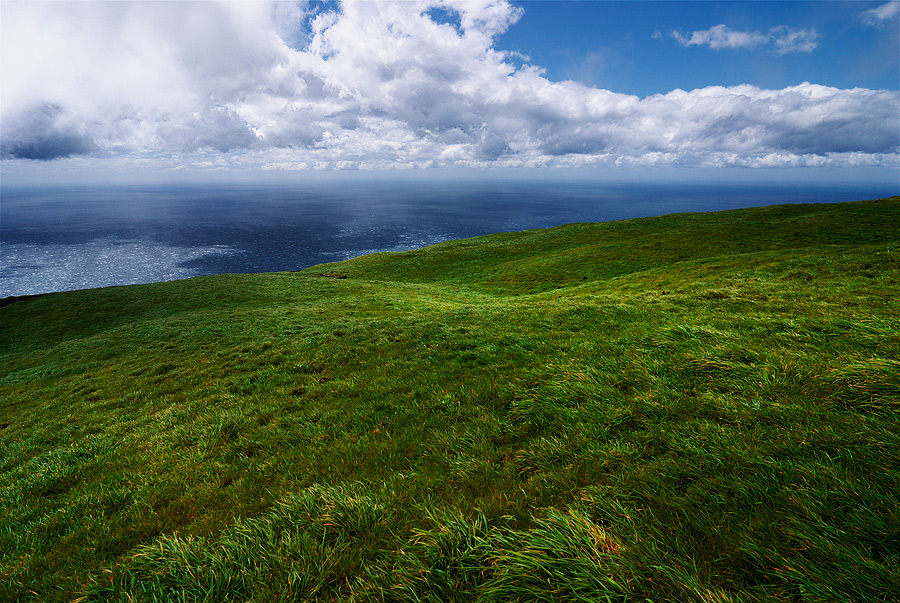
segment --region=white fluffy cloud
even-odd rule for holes
[[[209,162],[211,156],[226,164],[274,168],[368,168],[426,166],[725,165],[889,165],[897,162],[900,103],[896,91],[842,90],[807,83],[781,90],[763,90],[752,86],[714,87],[640,98],[575,83],[550,81],[537,66],[515,67],[507,55],[494,49],[494,39],[519,19],[522,11],[503,0],[419,0],[412,2],[344,2],[338,10],[313,12],[304,4],[264,3],[2,3],[2,154],[5,159],[45,160],[75,156],[121,158],[136,163]],[[761,34],[780,52],[814,42],[807,34],[787,29]],[[752,44],[754,34],[744,40],[724,28],[700,44]]]
[[[708,29],[695,31],[688,36],[677,31],[672,32],[671,36],[684,46],[707,46],[714,50],[750,48],[766,45],[772,45],[776,53],[781,55],[793,52],[810,52],[817,47],[818,34],[815,29],[795,29],[785,26],[778,26],[771,29],[768,33],[739,31],[729,29],[725,24],[719,24]]]

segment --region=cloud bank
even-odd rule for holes
[[[271,169],[307,169],[466,166],[788,166],[897,165],[900,142],[900,102],[897,91],[844,90],[807,83],[779,90],[765,90],[750,85],[674,91],[645,98],[590,87],[573,81],[551,82],[537,65],[515,66],[509,55],[494,48],[495,39],[520,19],[522,10],[502,0],[420,0],[413,2],[345,2],[331,11],[284,3],[2,3],[2,89],[0,93],[0,152],[4,160],[49,160],[70,157],[108,158],[140,165],[238,166]],[[732,32],[722,27],[692,34],[687,43],[732,45],[773,44],[779,53],[816,43],[812,34],[777,28],[766,34]]]

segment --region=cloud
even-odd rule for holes
[[[769,42],[769,36],[756,32],[741,32],[728,29],[723,23],[712,27],[707,30],[694,31],[688,36],[674,30],[671,35],[680,43],[685,46],[708,46],[713,49],[717,50],[725,48],[729,49],[742,48],[752,48]]]
[[[732,30],[722,23],[708,29],[695,31],[688,35],[675,31],[671,32],[671,36],[684,46],[707,46],[714,50],[729,49],[749,49],[766,45],[773,45],[776,53],[781,55],[793,52],[810,52],[817,47],[818,34],[814,28],[795,30],[786,26],[778,26],[773,28],[766,34],[757,31],[749,32]],[[658,33],[653,36],[659,40],[663,35]]]
[[[7,3],[3,4],[0,111],[3,133],[1,152],[5,161],[75,157],[173,167],[188,164],[277,169],[354,169],[453,166],[705,165],[841,165],[864,161],[889,165],[897,162],[900,102],[896,91],[844,90],[805,83],[781,90],[763,90],[752,86],[714,87],[639,98],[568,81],[552,82],[537,65],[515,66],[509,55],[494,48],[495,39],[520,19],[523,10],[501,0],[418,0],[414,2],[350,2],[314,10],[305,4],[261,3]],[[808,31],[776,27],[767,34],[733,32],[717,25],[695,43],[724,48],[766,43],[782,54],[816,42]]]
[[[813,28],[797,30],[792,29],[786,26],[778,26],[770,30],[769,36],[777,54],[782,55],[793,52],[804,52],[809,53],[817,47],[819,34]]]
[[[12,125],[4,127],[2,139],[0,139],[0,154],[14,158],[38,160],[49,160],[89,153],[94,147],[91,140],[73,124],[67,123],[61,107],[50,104],[37,104],[24,111],[12,121]]]
[[[891,20],[900,16],[900,1],[895,0],[886,3],[875,8],[864,11],[861,15],[863,23],[870,26],[880,26]]]

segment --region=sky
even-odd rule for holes
[[[2,0],[0,10],[0,174],[6,183],[142,175],[209,174],[256,175],[276,173],[428,169],[533,170],[683,170],[800,170],[897,179],[900,167],[900,1],[587,1],[425,0],[357,2],[25,2]]]

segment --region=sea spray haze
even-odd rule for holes
[[[601,600],[890,601],[898,586],[900,343],[900,246],[900,198],[871,202],[787,205],[568,226],[446,242],[420,250],[375,254],[292,273],[212,276],[166,283],[48,294],[0,306],[0,550],[5,599],[19,601],[124,600],[593,601]]]

